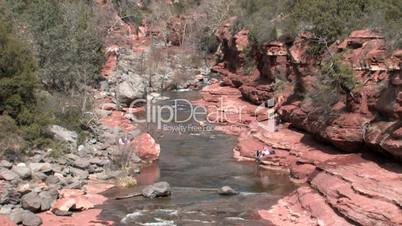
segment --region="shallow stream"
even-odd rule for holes
[[[159,161],[142,169],[141,173],[137,178],[139,185],[132,189],[122,189],[114,188],[105,194],[112,198],[102,207],[103,211],[101,215],[104,220],[111,220],[120,225],[268,225],[258,218],[257,209],[268,209],[279,199],[295,189],[295,185],[291,183],[286,173],[261,169],[253,162],[237,162],[233,157],[233,149],[236,143],[236,137],[211,131],[208,125],[204,130],[198,129],[198,124],[192,120],[181,124],[173,123],[166,124],[162,129],[157,129],[155,123],[147,128],[161,146],[161,153]],[[172,196],[153,200],[146,199],[139,197],[123,200],[115,200],[111,197],[121,196],[138,191],[144,186],[159,181],[167,181],[172,187]],[[190,91],[182,93],[169,93],[170,100],[159,102],[161,106],[175,105],[173,100],[178,98],[192,100],[199,98],[198,92]],[[240,195],[228,197],[219,195],[211,189],[218,188],[227,185],[240,192]],[[187,118],[192,107],[187,104],[181,104],[177,106],[179,118]],[[176,126],[183,128],[180,132],[171,130]]]

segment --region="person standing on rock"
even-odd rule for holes
[[[255,159],[258,165],[259,163],[260,165],[261,160],[262,152],[261,150],[257,150],[255,154]]]
[[[119,140],[119,145],[121,146],[125,146],[129,144],[129,140],[127,135],[123,137],[120,137]]]
[[[275,131],[274,129],[275,132],[279,131],[279,129],[281,121],[279,116],[276,112],[274,115],[275,125]]]

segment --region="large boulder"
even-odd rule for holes
[[[39,193],[39,196],[41,200],[41,211],[46,211],[50,209],[51,209],[52,205],[56,200],[58,196],[57,190],[52,190],[54,191],[41,191],[43,192]]]
[[[144,160],[148,160],[153,161],[158,159],[160,154],[160,145],[155,142],[155,141],[150,134],[146,133],[143,134],[136,137],[135,137],[131,143],[133,150],[137,156]]]
[[[118,64],[116,68],[112,73],[110,82],[111,92],[115,92],[116,97],[119,104],[126,106],[130,105],[133,100],[139,99],[144,97],[145,93],[149,80],[148,76],[145,75],[144,70],[143,62],[148,56],[146,53],[142,54],[134,52],[128,49],[122,49],[119,53],[119,57]]]
[[[144,84],[143,83],[142,79],[138,77],[137,80],[139,81],[135,82],[132,82],[124,81],[117,86],[117,98],[119,102],[120,103],[126,106],[130,105],[132,101],[136,100],[137,99],[143,98],[145,93],[145,86],[140,84]]]
[[[64,197],[56,201],[52,207],[52,212],[57,215],[71,215],[70,211],[79,211],[93,208],[94,204],[90,201],[88,197],[86,197],[82,191],[75,189],[64,189],[60,192],[60,196]]]
[[[152,185],[150,185],[146,187],[142,190],[142,195],[147,198],[153,198],[170,196],[171,194],[171,190],[170,185],[166,182],[159,182]]]
[[[40,210],[41,206],[41,198],[40,198],[38,193],[34,192],[30,192],[22,197],[21,202],[23,208],[31,211],[36,212]]]
[[[16,224],[21,224],[27,226],[38,226],[42,224],[42,222],[41,218],[30,211],[21,209],[22,208],[17,208],[13,210],[9,216],[10,219]],[[1,225],[3,226],[3,224],[0,224]]]
[[[54,138],[58,140],[66,143],[70,145],[71,145],[72,148],[76,148],[77,146],[78,135],[76,132],[67,130],[67,129],[57,125],[53,125],[49,127],[49,131],[53,134]]]

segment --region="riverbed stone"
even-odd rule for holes
[[[147,198],[153,198],[170,196],[171,194],[171,188],[168,182],[159,182],[152,185],[150,185],[146,187],[142,190],[142,195]]]
[[[95,157],[90,159],[89,158],[89,162],[92,164],[94,164],[98,166],[102,166],[100,167],[107,165],[109,161],[108,160],[102,159],[98,157]]]
[[[78,177],[82,179],[87,179],[89,175],[90,174],[86,171],[81,169],[75,168],[71,168],[70,171],[74,177]]]
[[[10,181],[14,180],[19,179],[19,178],[18,174],[8,169],[4,168],[0,168],[0,179],[7,180],[5,181]]]
[[[0,215],[10,215],[14,207],[14,205],[10,204],[9,204],[2,206],[0,209]]]
[[[72,216],[73,212],[69,211],[65,211],[57,209],[56,209],[52,211],[54,215],[55,214],[57,216]]]
[[[43,194],[41,192],[40,196],[41,200],[41,206],[40,210],[43,211],[49,210],[51,208],[52,204],[55,200],[50,196],[51,195],[47,193]]]
[[[31,177],[31,169],[24,164],[26,163],[21,163],[17,165],[12,167],[12,171],[13,171],[17,174],[18,174],[20,178],[25,179],[27,179]]]
[[[78,168],[81,169],[87,169],[90,165],[90,161],[86,159],[78,158],[80,159],[75,160],[73,164],[73,166]]]
[[[12,163],[8,162],[10,161],[5,160],[1,160],[0,163],[0,167],[5,167],[3,168],[11,169],[12,165],[13,167]]]
[[[25,226],[38,226],[42,224],[43,223],[41,218],[33,213],[29,211],[23,211],[22,216],[22,224]]]
[[[0,205],[10,204],[14,204],[14,205],[19,203],[21,195],[14,187],[4,186],[5,187],[1,188],[0,197]]]
[[[47,179],[47,175],[45,173],[39,172],[33,172],[32,174],[32,178],[37,181],[45,181]]]
[[[30,183],[25,183],[23,184],[19,184],[16,190],[22,195],[24,195],[32,191],[32,187],[31,187]]]
[[[34,191],[24,195],[21,200],[22,207],[27,210],[34,211],[32,212],[37,212],[41,207],[41,198],[40,198],[38,193]]]
[[[21,208],[15,208],[17,209],[13,209],[10,215],[9,214],[9,218],[15,223],[18,224],[22,223],[22,216],[24,212],[25,211]]]
[[[31,168],[32,174],[39,172],[40,173],[48,173],[52,172],[52,165],[49,163],[30,163],[29,166]]]
[[[35,163],[37,163],[44,162],[44,158],[43,154],[38,154],[34,155],[34,156],[30,158],[30,162]]]
[[[78,189],[82,188],[85,184],[85,183],[82,178],[78,177],[74,177],[76,178],[72,178],[71,184],[70,182],[66,187],[65,185],[65,188],[70,189]]]
[[[223,186],[223,187],[219,189],[218,194],[221,195],[225,196],[238,195],[239,193],[232,188],[228,186]]]
[[[60,182],[60,178],[59,177],[54,175],[51,175],[47,177],[45,181],[46,185],[51,185],[58,184]]]
[[[68,154],[66,154],[65,157],[66,159],[74,161],[79,159],[80,157],[77,155],[70,153]]]

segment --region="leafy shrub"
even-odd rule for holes
[[[315,89],[310,91],[307,95],[308,98],[312,99],[313,105],[323,112],[324,115],[330,115],[332,106],[337,103],[340,99],[341,95],[350,95],[351,91],[356,88],[358,84],[355,80],[351,67],[342,63],[341,59],[339,55],[335,55],[329,62],[325,62],[322,66],[319,73],[317,75],[318,80],[316,84]]]
[[[320,79],[324,82],[327,83],[338,92],[345,91],[350,91],[355,88],[357,84],[354,78],[353,71],[350,66],[343,63],[340,55],[335,55],[331,61],[324,63],[321,69],[321,75],[324,76]]]

